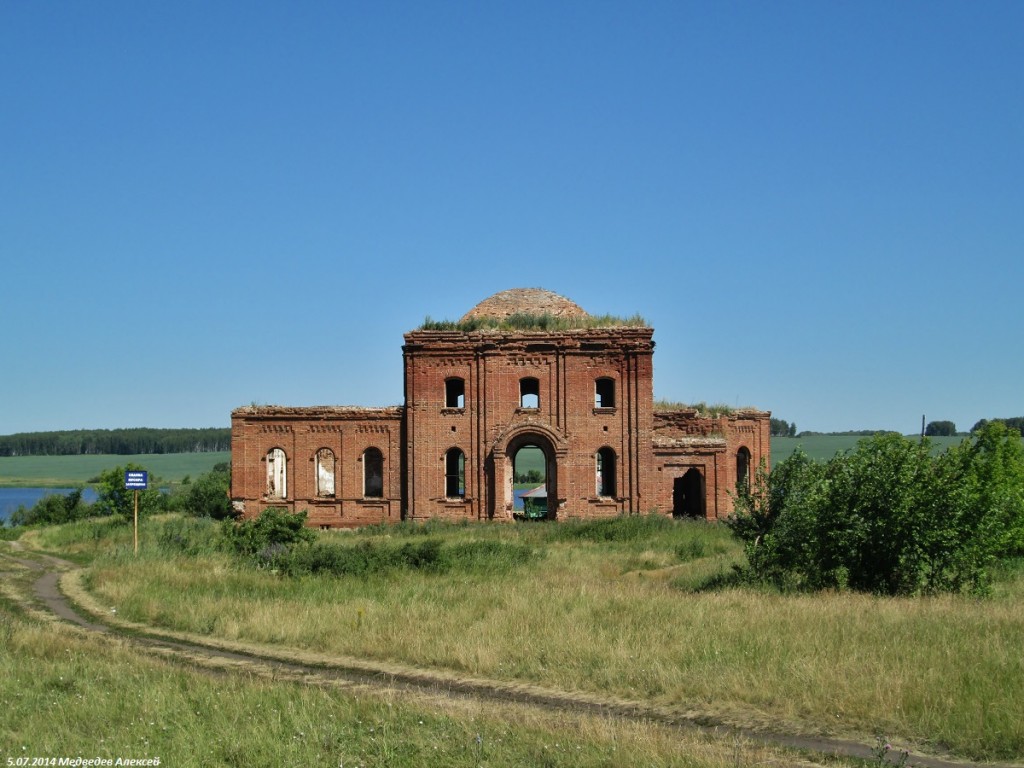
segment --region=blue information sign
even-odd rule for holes
[[[144,490],[148,488],[148,471],[132,471],[130,470],[125,472],[125,489],[139,489]]]

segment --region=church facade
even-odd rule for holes
[[[640,321],[592,317],[570,300],[541,289],[512,289],[485,299],[456,323],[426,325],[403,337],[405,405],[381,408],[248,406],[232,412],[232,498],[237,510],[251,518],[270,506],[308,512],[309,525],[328,528],[435,518],[454,520],[512,520],[523,514],[516,509],[517,457],[525,450],[540,460],[530,506],[538,517],[557,520],[649,513],[714,520],[729,515],[736,483],[748,482],[760,461],[770,461],[769,412],[746,408],[711,416],[686,407],[656,408],[653,398],[653,329]]]

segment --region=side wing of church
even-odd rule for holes
[[[458,322],[408,332],[403,346],[405,405],[384,408],[248,406],[232,412],[232,496],[236,508],[249,518],[272,506],[307,512],[310,526],[350,527],[409,519],[512,520],[523,515],[521,456],[531,455],[535,488],[529,491],[532,515],[557,520],[649,513],[714,520],[729,515],[736,483],[748,481],[761,460],[770,461],[769,412],[746,409],[712,417],[691,409],[656,410],[653,398],[653,329],[641,322],[593,318],[568,299],[540,289],[512,289],[483,300]]]

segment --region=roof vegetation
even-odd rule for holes
[[[653,404],[654,411],[672,411],[695,410],[698,416],[716,417],[726,415],[731,415],[736,411],[741,409],[734,408],[726,404],[720,403],[708,405],[704,402],[689,404],[661,399],[656,399]]]
[[[559,316],[550,314],[516,313],[504,318],[490,317],[465,318],[458,321],[434,320],[428,316],[418,330],[431,331],[449,331],[468,332],[493,330],[554,331],[624,327],[649,327],[648,323],[638,314],[625,318],[609,315]]]

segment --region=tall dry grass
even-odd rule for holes
[[[721,768],[742,763],[782,763],[791,759],[781,749],[648,724],[621,722],[599,717],[556,714],[508,704],[478,705],[387,690],[371,694],[264,679],[257,675],[215,675],[147,656],[124,644],[80,636],[58,626],[37,624],[0,609],[0,762],[13,765],[34,758],[160,759],[160,764],[183,767],[264,765],[420,767],[424,765],[471,766],[489,765],[630,766],[682,766]]]
[[[869,735],[880,731],[976,759],[1009,759],[1024,756],[1024,617],[1022,580],[1011,572],[1001,581],[995,597],[985,600],[951,597],[895,599],[853,594],[787,595],[749,589],[686,590],[726,571],[738,555],[723,531],[695,525],[624,540],[578,537],[542,525],[438,529],[424,534],[458,541],[482,537],[528,543],[540,553],[529,565],[495,574],[477,571],[436,574],[389,572],[370,578],[315,576],[291,578],[241,565],[220,553],[178,558],[152,551],[138,561],[119,556],[93,566],[90,588],[126,618],[185,631],[452,670],[482,677],[528,681],[559,688],[606,692],[751,725],[771,724],[799,731]],[[334,538],[344,542],[418,535],[402,530]]]

